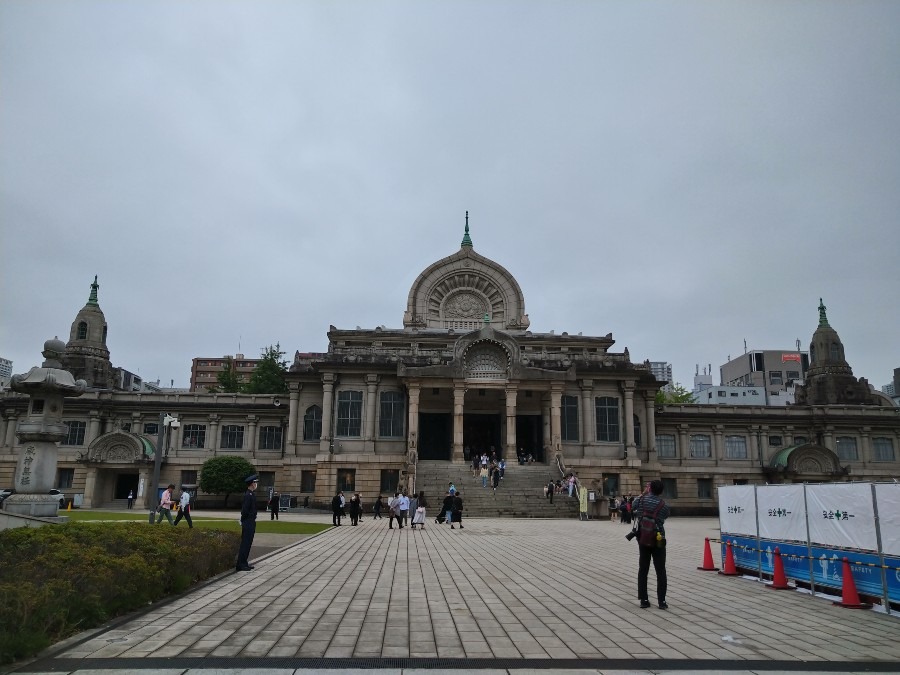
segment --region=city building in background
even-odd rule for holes
[[[9,384],[12,375],[13,361],[0,357],[0,389],[6,388]]]
[[[755,350],[746,352],[742,355],[730,360],[720,367],[720,385],[728,387],[753,387],[763,391],[767,405],[782,406],[793,402],[793,388],[798,384],[802,384],[809,368],[809,353],[798,349],[794,350]]]
[[[218,376],[230,361],[239,381],[245,383],[249,381],[251,375],[262,359],[248,359],[241,352],[234,355],[227,355],[219,357],[197,357],[192,359],[189,389],[193,392],[205,392],[218,386]]]
[[[666,383],[661,388],[661,390],[667,393],[672,393],[672,386],[674,383],[672,371],[672,366],[669,362],[650,361],[650,370],[657,381]]]

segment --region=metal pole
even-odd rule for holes
[[[155,504],[157,503],[162,451],[165,435],[165,420],[167,413],[161,411],[160,415],[157,446],[154,455],[154,471],[151,486],[151,494],[149,522],[153,523],[155,519]]]

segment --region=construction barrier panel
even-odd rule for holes
[[[847,556],[857,590],[864,595],[883,598],[884,602],[900,602],[900,483],[849,483],[719,486],[719,500],[722,559],[726,556],[725,542],[730,542],[736,567],[769,575],[774,575],[774,548],[779,547],[786,577],[839,592],[843,585],[843,558]]]

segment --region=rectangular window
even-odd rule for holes
[[[336,434],[339,437],[359,437],[361,433],[362,391],[341,391],[338,395],[338,414]]]
[[[382,469],[380,472],[380,493],[385,494],[385,493],[393,495],[397,491],[399,484],[399,470],[395,469]]]
[[[244,427],[240,425],[223,425],[221,432],[221,443],[220,447],[224,449],[241,449],[243,446]]]
[[[337,474],[337,489],[346,493],[355,491],[355,476],[356,470],[347,468],[343,469],[338,469]]]
[[[676,440],[674,435],[670,434],[656,434],[656,444],[657,454],[659,458],[676,458]]]
[[[379,437],[392,438],[402,437],[404,432],[404,426],[403,422],[404,412],[403,397],[400,392],[390,391],[381,393],[379,427]]]
[[[779,435],[772,435],[768,437],[768,443],[770,447],[780,447],[783,443],[783,438]]]
[[[147,435],[158,435],[158,423],[145,423],[143,429],[143,433]]]
[[[259,446],[261,450],[282,450],[282,426],[262,426],[260,429],[260,444]]]
[[[690,436],[690,457],[695,458],[711,458],[711,439],[709,435],[703,434],[694,434]]]
[[[794,437],[794,444],[797,445],[802,445],[807,443],[808,442],[808,438],[806,436],[798,435]]]
[[[597,397],[595,400],[596,416],[596,429],[597,441],[606,442],[616,442],[620,440],[619,427],[618,398],[613,397]]]
[[[603,496],[619,496],[619,474],[605,474],[603,480]]]
[[[131,430],[131,423],[129,422],[125,422],[127,423],[122,423],[121,428],[122,431],[126,432],[130,432]]]
[[[184,426],[182,437],[182,448],[205,448],[205,443],[206,425],[198,424],[189,424]]]
[[[787,380],[796,380],[800,379],[800,371],[789,370],[787,371],[786,372],[786,376]]]
[[[873,457],[874,461],[895,461],[895,456],[891,438],[883,437],[875,437],[873,440]]]
[[[260,471],[258,476],[259,480],[259,488],[264,492],[271,488],[274,488],[275,484],[275,472]]]
[[[560,410],[561,418],[561,433],[563,441],[578,442],[579,440],[578,401],[577,396],[569,396],[565,395],[561,397],[561,406]]]
[[[304,493],[314,493],[316,486],[316,470],[305,470],[301,472],[301,483],[300,490]]]
[[[44,407],[44,399],[32,399],[31,404],[31,414],[39,414],[43,413]]]
[[[843,436],[843,437],[836,437],[837,453],[840,460],[859,460],[858,454],[856,438]]]
[[[745,436],[725,436],[725,455],[726,459],[747,459],[748,455],[747,448],[747,442]]]
[[[84,439],[86,426],[85,422],[76,421],[64,422],[64,423],[67,428],[67,436],[62,440],[61,445],[66,445],[79,446],[84,444]]]
[[[697,479],[697,487],[698,491],[697,495],[699,499],[712,499],[712,479],[706,478]]]
[[[664,487],[662,495],[663,499],[675,499],[678,497],[677,488],[677,482],[675,478],[666,478],[661,478]]]
[[[782,371],[769,371],[769,385],[783,385],[783,378]]]
[[[59,468],[57,474],[57,478],[56,487],[61,490],[66,489],[71,489],[73,485],[74,475],[74,469],[70,468]]]
[[[718,398],[719,397],[725,398],[727,396],[727,392],[723,391],[718,391],[717,394]]]

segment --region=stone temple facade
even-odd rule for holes
[[[202,462],[222,453],[244,456],[259,469],[262,485],[313,503],[327,501],[336,489],[360,491],[370,499],[404,485],[423,484],[435,462],[464,464],[471,453],[494,450],[514,466],[517,454],[531,455],[546,466],[545,476],[571,470],[601,495],[635,494],[646,480],[661,478],[676,513],[715,513],[717,506],[716,486],[737,483],[890,479],[900,474],[900,413],[887,397],[870,392],[864,381],[856,381],[843,358],[843,347],[820,306],[820,324],[813,338],[809,376],[801,405],[783,407],[708,405],[656,405],[655,394],[663,384],[652,376],[649,361],[633,362],[627,349],[616,351],[614,337],[531,332],[522,289],[507,268],[476,252],[467,226],[458,251],[426,267],[411,286],[400,328],[345,329],[329,328],[327,353],[296,353],[288,373],[289,396],[191,393],[129,393],[103,387],[103,364],[85,359],[104,359],[105,320],[100,334],[83,313],[97,303],[95,287],[87,307],[76,316],[66,353],[86,361],[84,370],[71,360],[66,366],[95,387],[66,406],[67,438],[60,443],[58,486],[67,494],[81,495],[87,507],[116,503],[136,489],[147,505],[161,412],[178,417],[182,425],[163,434],[161,484],[197,485]],[[19,448],[14,429],[29,407],[27,398],[11,392],[0,399],[0,486],[12,484]]]

